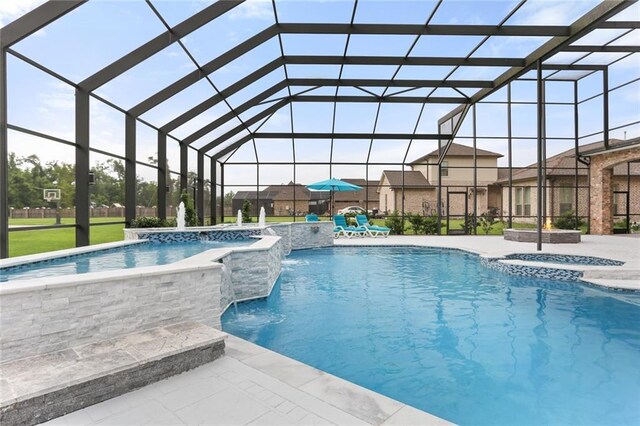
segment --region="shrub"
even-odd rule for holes
[[[250,213],[251,207],[251,203],[249,200],[245,199],[243,203],[241,213],[242,211],[242,219],[243,223],[251,223],[252,219]]]
[[[558,218],[557,218],[553,224],[556,228],[563,229],[578,229],[585,223],[579,217],[576,221],[575,211],[568,211],[563,214]]]
[[[432,216],[427,216],[423,218],[422,229],[424,234],[430,235],[434,235],[438,233],[438,228],[437,215],[430,215]],[[444,226],[444,223],[441,223],[441,227]]]
[[[409,214],[408,218],[408,222],[409,222],[415,234],[418,235],[422,233],[424,224],[424,219],[421,215],[417,214],[413,215],[414,214]]]
[[[459,226],[464,229],[466,235],[472,235],[476,226],[476,217],[472,213],[468,213],[470,214],[465,215],[464,223]]]
[[[403,234],[404,228],[403,219],[399,216],[397,211],[395,211],[385,219],[385,225],[386,227],[390,228],[392,234],[397,235]]]
[[[479,225],[487,236],[491,230],[496,223],[500,221],[497,220],[498,214],[498,209],[494,208],[490,208],[490,209],[483,213],[481,215],[478,221]]]
[[[181,200],[184,204],[185,208],[185,226],[189,227],[198,225],[198,219],[196,211],[195,211],[193,199],[192,199],[187,191],[183,191],[181,194]]]
[[[165,220],[155,217],[138,217],[131,222],[131,226],[134,228],[151,228],[166,227],[171,226],[169,222]]]

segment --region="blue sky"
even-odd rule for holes
[[[92,0],[18,44],[13,48],[73,81],[79,81],[166,30],[144,0]],[[74,91],[68,86],[11,56],[9,60],[9,123],[73,141],[74,135]],[[250,0],[184,38],[184,44],[202,65],[276,22],[270,1]],[[175,43],[97,90],[99,95],[127,109],[197,68]],[[456,37],[422,36],[409,52],[415,37],[358,35],[350,38],[347,55],[426,56],[466,56],[483,38],[460,35]],[[348,65],[342,69],[343,78],[410,78],[493,79],[505,70],[482,67],[471,67],[369,66]],[[381,104],[376,131],[382,133],[437,132],[436,120],[456,105],[427,104],[421,115],[421,104]],[[354,23],[391,23],[424,24],[436,6],[435,0],[401,1],[359,0]],[[433,15],[431,24],[498,24],[519,1],[513,0],[487,1],[445,0]],[[594,0],[564,1],[530,0],[509,19],[507,24],[568,25],[599,2]],[[331,132],[334,104],[296,103],[277,112],[259,131],[291,131],[291,114],[296,132]],[[279,22],[350,22],[354,1],[320,1],[276,0]],[[91,103],[91,146],[120,155],[124,154],[124,115],[93,99]],[[210,75],[212,83],[221,90],[281,55],[277,37],[272,39]],[[371,144],[371,161],[401,161],[408,147],[408,141],[339,141],[334,146],[334,161],[365,161]],[[211,84],[202,80],[141,116],[158,127],[188,109],[216,93]],[[494,138],[506,136],[506,105],[481,103],[477,108],[479,147],[506,154],[507,142]],[[282,35],[283,50],[286,55],[343,55],[346,35]],[[543,37],[491,37],[474,53],[473,57],[524,57],[548,39]],[[372,132],[378,104],[374,103],[338,104],[335,123],[337,132]],[[11,131],[9,149],[23,155],[35,153],[47,160],[73,161],[73,149]],[[639,81],[611,93],[611,127],[640,120],[640,85]],[[572,147],[572,143],[554,138],[573,137],[572,106],[549,105],[547,125],[550,155]],[[256,152],[261,161],[292,161],[293,153],[291,140],[248,143],[228,161],[254,161]],[[209,5],[211,1],[151,1],[170,26]],[[635,54],[610,67],[610,88],[640,77],[640,54]],[[235,108],[286,77],[283,66],[227,100]],[[515,138],[535,136],[535,106],[517,104],[512,111]],[[329,161],[330,141],[317,141],[296,141],[295,153],[297,161]],[[580,105],[580,135],[601,131],[601,97]],[[219,104],[172,132],[178,138],[185,137],[230,110],[223,104]],[[313,77],[338,78],[340,66],[287,65],[288,77]],[[39,0],[3,0],[0,4],[0,26],[44,2]],[[142,123],[138,127],[138,159],[142,161],[155,153],[156,134]],[[261,182],[275,185],[292,179],[291,166],[263,167],[260,171]],[[547,98],[554,102],[572,102],[574,84],[567,82],[549,82]],[[595,74],[580,81],[579,94],[582,100],[602,91],[601,77]],[[226,181],[254,183],[255,167],[228,167]],[[532,141],[521,139],[513,162],[518,165],[531,164],[535,147]],[[624,33],[620,30],[598,30],[575,44],[602,44]],[[535,85],[530,82],[515,82],[512,93],[513,100],[535,101]],[[296,179],[303,182],[326,177],[328,170],[323,166],[298,167]],[[413,141],[406,159],[413,160],[436,148],[433,142]],[[193,143],[197,149],[240,123],[236,119]],[[625,55],[599,53],[577,63],[609,63]],[[362,167],[336,167],[333,174],[337,177],[363,177]],[[640,45],[640,30],[635,30],[612,44]],[[640,125],[613,131],[611,137],[640,136]],[[580,59],[582,54],[565,53],[552,58],[549,63],[570,63]],[[639,20],[640,9],[637,4],[615,19]],[[170,165],[177,167],[178,143],[169,142]],[[461,129],[460,136],[471,136],[471,115]],[[355,88],[339,88],[339,95],[365,94]],[[153,181],[155,171],[141,167],[139,174]],[[448,89],[439,89],[432,96],[460,96]],[[308,94],[335,94],[335,88],[320,88]],[[416,89],[406,96],[426,96],[431,89]],[[378,178],[384,167],[370,167],[370,178]],[[255,107],[240,117],[245,120],[267,106]],[[504,89],[491,97],[495,102],[507,99]],[[195,171],[195,154],[190,154],[189,168]],[[95,154],[91,161],[104,161],[105,157]],[[308,88],[292,86],[293,94]],[[383,88],[364,88],[378,94]],[[286,89],[270,99],[287,95]],[[568,71],[557,76],[574,77]],[[464,94],[470,95],[477,89],[467,89]],[[456,141],[471,145],[468,138]],[[598,140],[597,135],[582,142]]]

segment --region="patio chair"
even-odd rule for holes
[[[362,227],[366,229],[370,236],[375,237],[381,236],[386,238],[390,232],[390,228],[381,226],[374,225],[370,224],[366,215],[356,215],[356,221],[358,226]]]
[[[311,214],[307,214],[305,217],[306,222],[319,222],[319,219],[317,215],[312,213]]]
[[[348,238],[352,238],[354,236],[358,236],[363,237],[368,235],[366,228],[362,227],[355,227],[347,225],[346,218],[342,215],[336,215],[333,217],[334,227],[334,237],[338,238],[342,235]]]

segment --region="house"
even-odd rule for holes
[[[264,208],[267,216],[291,216],[295,214],[301,216],[311,212],[322,216],[329,213],[329,191],[310,191],[303,185],[290,182],[285,185],[271,185],[261,191],[237,191],[232,200],[232,212],[242,209],[245,199],[251,203],[251,214],[256,216],[260,206]],[[335,192],[334,199],[336,209],[354,205],[365,207],[368,199],[368,209],[378,209],[378,197],[377,190],[379,182],[362,179],[346,179],[341,180],[363,187],[361,191]]]
[[[378,190],[379,182],[378,180],[370,180],[351,178],[344,178],[343,181],[362,187],[362,189],[358,191],[346,191],[334,193],[334,204],[336,211],[349,206],[359,206],[371,210],[380,210]]]
[[[303,185],[290,182],[288,184],[277,187],[277,192],[273,198],[273,216],[300,216],[309,212],[311,198],[310,191]]]
[[[427,214],[437,214],[437,188],[439,179],[437,162],[439,157],[439,150],[435,150],[412,162],[408,171],[383,171],[378,192],[380,196],[380,205],[382,210],[388,213],[402,210],[401,192],[404,185],[404,212]],[[474,147],[452,143],[442,164],[442,178],[441,183],[444,188],[442,202],[442,214],[463,215],[472,208],[474,192]],[[492,207],[499,208],[501,189],[496,183],[498,176],[497,160],[503,155],[476,148],[477,180],[477,192],[478,212],[483,212]]]
[[[402,189],[404,186],[404,197],[405,201],[404,210],[408,212],[427,214],[431,214],[431,209],[436,207],[436,193],[433,187],[422,172],[411,170],[407,171],[387,170],[383,171],[378,189],[380,210],[386,214],[396,211],[402,211],[402,199],[403,193]]]
[[[585,217],[590,216],[590,192],[598,187],[591,184],[589,175],[592,167],[582,162],[576,162],[573,148],[551,157],[547,158],[544,173],[544,181],[546,197],[546,207],[544,215],[552,219],[570,211],[577,212],[579,216]],[[640,161],[630,162],[623,161],[610,167],[612,176],[607,198],[611,200],[611,212],[614,223],[621,220],[627,216],[627,192],[629,196],[629,213],[631,221],[640,220]],[[520,222],[535,222],[537,209],[537,163],[533,163],[523,168],[512,171],[512,215]],[[640,138],[624,142],[613,138],[609,143],[610,149],[616,152],[630,152],[633,158],[632,150],[638,150],[635,156],[640,160]],[[502,170],[497,183],[502,187],[502,214],[508,214],[509,204],[509,187],[508,170]],[[598,142],[580,146],[580,155],[587,158],[604,152],[603,142]]]

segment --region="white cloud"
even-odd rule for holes
[[[2,0],[0,3],[0,27],[4,26],[30,11],[43,4],[47,0]]]
[[[273,20],[273,10],[271,2],[268,0],[248,0],[248,1],[239,6],[236,7],[229,12],[229,17],[232,19],[258,19]]]

